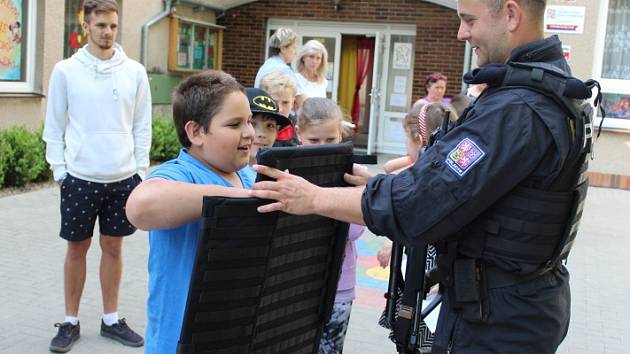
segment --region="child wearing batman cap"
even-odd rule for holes
[[[250,164],[256,163],[256,156],[260,148],[272,147],[276,139],[279,130],[287,126],[291,125],[291,121],[285,116],[278,112],[278,105],[274,99],[269,94],[263,90],[258,88],[246,88],[246,94],[248,98],[251,112],[252,112],[252,122],[255,132],[252,147],[250,150]]]

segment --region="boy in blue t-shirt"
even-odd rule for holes
[[[195,255],[204,195],[217,195],[233,197],[248,197],[246,190],[254,184],[255,172],[247,166],[254,136],[248,99],[242,86],[231,76],[223,72],[210,70],[189,77],[180,83],[173,95],[173,118],[178,137],[183,147],[178,157],[159,166],[134,190],[129,198],[126,209],[129,220],[139,228],[149,230],[149,243],[150,247],[148,265],[149,276],[147,310],[148,319],[145,334],[146,353],[175,353],[180,334]]]

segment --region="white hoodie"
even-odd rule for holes
[[[56,182],[63,179],[67,173],[84,180],[102,183],[116,182],[132,176],[137,173],[143,178],[149,165],[149,153],[151,142],[151,100],[148,79],[144,67],[139,63],[128,58],[120,46],[116,43],[113,57],[108,60],[102,60],[92,55],[83,47],[71,57],[56,64],[52,73],[49,85],[46,118],[43,139],[47,143],[46,158],[51,167]]]

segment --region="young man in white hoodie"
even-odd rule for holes
[[[147,75],[143,66],[127,57],[121,47],[115,41],[118,25],[118,6],[115,0],[85,0],[83,5],[85,21],[83,25],[89,43],[71,57],[56,64],[50,79],[45,127],[43,137],[47,144],[46,157],[53,171],[54,178],[60,185],[61,207],[61,237],[67,241],[64,270],[65,320],[55,324],[59,331],[50,343],[50,351],[67,353],[81,334],[78,315],[80,300],[86,277],[86,255],[90,245],[96,218],[99,222],[101,255],[100,276],[104,309],[101,325],[101,335],[117,340],[126,345],[139,347],[144,344],[143,338],[128,327],[124,319],[119,319],[117,311],[119,289],[122,271],[122,238],[135,232],[135,228],[127,220],[124,208],[129,194],[144,176],[149,164],[149,152],[151,141],[151,100]]]

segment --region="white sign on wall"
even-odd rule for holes
[[[585,7],[581,6],[558,6],[550,5],[545,8],[544,27],[545,32],[567,33],[576,34],[582,34],[584,29]]]

